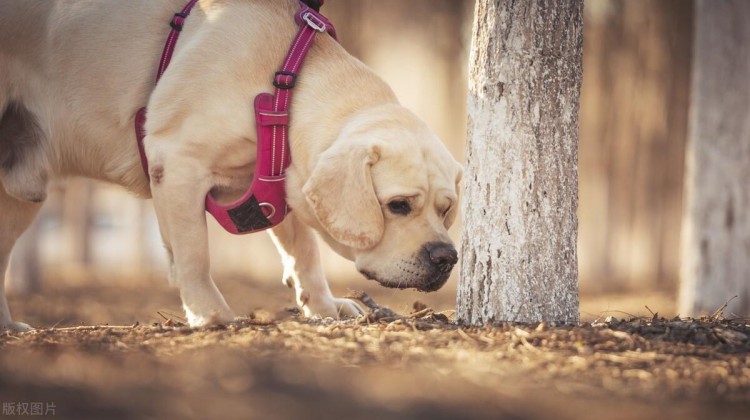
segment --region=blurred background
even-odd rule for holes
[[[692,36],[692,3],[676,0],[597,0],[585,2],[584,73],[580,112],[580,161],[579,252],[582,319],[593,319],[608,310],[637,310],[648,304],[665,314],[674,312],[678,273],[684,151],[686,144]],[[166,262],[151,202],[136,199],[119,188],[76,178],[55,184],[39,218],[16,246],[10,269],[11,306],[28,304],[53,305],[60,299],[60,311],[44,319],[22,319],[39,326],[51,324],[132,322],[141,316],[158,321],[162,309],[180,314],[178,291],[167,286],[165,270]],[[335,23],[343,45],[389,83],[403,104],[415,111],[441,137],[459,161],[463,161],[466,131],[466,70],[474,3],[469,0],[328,0],[323,11]],[[233,236],[225,232],[209,217],[213,277],[235,310],[242,315],[259,307],[270,310],[293,305],[293,293],[281,285],[281,263],[267,235]],[[432,294],[382,289],[364,280],[349,263],[322,246],[324,263],[335,292],[345,294],[348,289],[371,291],[396,310],[406,310],[415,299],[440,309],[451,309],[455,303],[456,274],[442,290]],[[452,235],[458,240],[461,226],[453,226]],[[127,304],[121,303],[127,293],[133,293]],[[110,301],[120,303],[116,310],[111,308]]]

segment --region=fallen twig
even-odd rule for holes
[[[391,321],[405,318],[405,317],[386,307],[378,305],[368,294],[362,291],[350,291],[350,294],[346,296],[348,298],[358,300],[370,310],[370,313],[365,316],[368,322],[373,321],[379,321],[384,320]]]
[[[731,301],[739,297],[736,295],[731,298],[725,302],[725,304],[715,311],[709,318],[709,320],[714,321],[718,320],[722,316],[724,311],[728,306]]]
[[[49,331],[63,332],[66,331],[92,331],[110,329],[133,329],[140,325],[136,322],[135,324],[131,325],[102,325],[82,326],[70,327],[54,328],[46,329]]]

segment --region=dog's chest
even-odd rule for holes
[[[247,190],[252,180],[255,169],[255,150],[251,154],[249,151],[247,156],[243,160],[238,157],[230,158],[224,162],[217,162],[215,168],[212,168],[211,174],[213,187],[212,192],[213,197],[220,203],[225,203],[232,202],[242,196]],[[252,157],[252,161],[250,161],[249,157]]]

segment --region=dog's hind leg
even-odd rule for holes
[[[24,232],[34,219],[42,203],[24,202],[12,197],[0,186],[0,330],[6,329],[19,330],[27,330],[31,328],[27,325],[19,322],[13,322],[9,309],[5,293],[5,279],[10,253],[18,237]]]
[[[44,146],[45,138],[36,118],[22,103],[10,102],[0,112],[0,324],[0,329],[14,329],[21,330],[30,329],[28,325],[12,321],[5,294],[5,279],[10,253],[17,239],[32,222],[47,195],[47,174],[45,164],[45,157],[42,152]]]
[[[317,316],[339,318],[343,316],[357,316],[363,313],[358,305],[353,300],[342,298],[335,298],[332,293],[327,282],[320,259],[318,244],[312,229],[301,223],[292,212],[284,222],[273,228],[270,235],[283,259],[285,281],[291,281],[295,289],[297,302],[307,317]]]

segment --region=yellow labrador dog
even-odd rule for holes
[[[172,15],[182,7],[183,0],[58,0],[0,0],[0,263],[0,273],[5,271],[12,245],[32,221],[46,195],[49,179],[68,176],[84,176],[121,185],[144,198],[152,197],[170,263],[170,281],[178,286],[190,326],[233,320],[235,316],[210,277],[204,197],[210,192],[219,201],[228,202],[243,194],[251,180],[256,159],[256,133],[251,100],[259,93],[272,91],[271,80],[298,29],[292,17],[299,7],[297,0],[200,0],[187,20],[171,64],[155,88],[154,75]],[[315,231],[339,254],[354,261],[361,274],[388,287],[436,290],[444,284],[457,257],[446,230],[454,221],[461,168],[435,135],[413,114],[401,106],[387,85],[327,35],[317,36],[301,71],[291,107],[290,140],[293,162],[287,172],[287,201],[293,211],[271,234],[282,256],[286,276],[296,289],[296,299],[306,316],[358,315],[360,308],[350,300],[333,297],[324,275],[315,238]],[[151,169],[151,182],[142,171],[132,126],[136,111],[147,104],[149,109],[145,145]],[[25,329],[29,326],[12,320],[0,276],[0,328]]]

